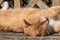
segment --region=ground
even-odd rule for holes
[[[48,36],[35,36],[37,37],[30,36],[26,36],[26,35],[22,33],[18,33],[8,32],[0,32],[0,40],[60,40],[60,33],[58,33]]]

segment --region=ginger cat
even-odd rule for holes
[[[32,35],[32,36],[40,35],[41,34],[41,35],[45,35],[46,33],[45,31],[47,30],[47,24],[44,21],[46,20],[42,21],[44,17],[45,18],[46,17],[50,19],[53,18],[54,15],[59,14],[60,15],[60,6],[52,7],[47,9],[21,8],[19,9],[0,10],[0,30],[4,31],[23,32],[26,33],[27,35]],[[41,23],[44,22],[42,25]],[[41,27],[43,28],[41,29]],[[41,29],[40,31],[39,29]],[[46,21],[48,23],[48,22]],[[38,29],[38,28],[40,28]],[[30,29],[32,29],[30,30]],[[43,31],[43,30],[45,30]],[[42,22],[41,21],[42,21]],[[41,24],[41,25],[40,24]],[[45,26],[45,27],[44,26]],[[38,29],[38,30],[37,29]],[[28,31],[27,31],[28,30]],[[42,30],[42,31],[41,31]],[[40,32],[41,31],[41,32]],[[32,32],[33,32],[33,33]],[[45,33],[44,32],[45,32]],[[28,33],[28,34],[27,33]]]

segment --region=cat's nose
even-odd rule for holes
[[[47,17],[45,17],[46,21],[48,21],[50,19]]]

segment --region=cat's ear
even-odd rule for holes
[[[31,25],[31,24],[24,19],[24,22],[27,26]]]

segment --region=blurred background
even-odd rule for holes
[[[33,8],[41,8],[39,6],[42,6],[42,5],[44,6],[43,4],[45,4],[46,6],[51,7],[52,6],[52,4],[55,4],[56,2],[60,0],[40,0],[40,1],[42,1],[43,3],[39,3],[36,5],[36,4],[39,0],[36,1],[36,0],[0,0],[0,6],[2,4],[2,1],[8,1],[9,5],[10,8],[14,8],[15,7],[18,8],[20,6],[20,7],[25,7],[30,5],[28,5],[30,3],[31,6],[32,6],[32,4],[34,4],[34,1],[36,2],[35,5],[33,5]],[[59,2],[57,4],[59,4]],[[32,2],[30,3],[30,2]],[[31,4],[31,3],[33,3]],[[53,1],[53,2],[52,1]],[[53,3],[54,2],[54,3]],[[16,7],[17,6],[17,7]]]

